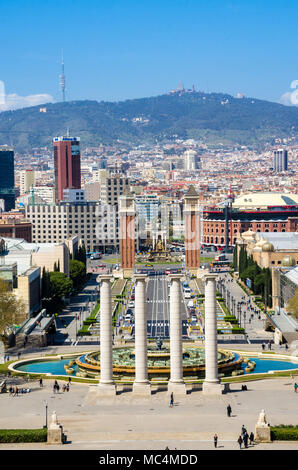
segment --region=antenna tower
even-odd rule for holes
[[[60,81],[60,88],[62,92],[62,101],[65,102],[65,85],[66,79],[65,81],[64,66],[64,60],[63,49],[62,51],[62,57],[61,72],[62,72],[59,77]]]

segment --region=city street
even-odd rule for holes
[[[170,300],[169,296],[170,288],[168,287],[169,281],[166,275],[160,275],[156,276],[148,277],[147,288],[147,332],[150,337],[154,337],[169,338],[170,307]],[[187,322],[187,310],[181,284],[181,298],[182,320],[182,336],[187,334],[186,328]]]

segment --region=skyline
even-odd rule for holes
[[[0,39],[5,46],[0,53],[0,60],[3,65],[0,78],[5,84],[8,109],[47,102],[63,101],[58,81],[61,73],[61,50],[65,51],[66,101],[87,99],[101,101],[119,101],[159,95],[168,92],[182,83],[187,89],[192,87],[205,92],[221,92],[234,95],[241,92],[246,96],[277,102],[284,96],[283,104],[293,104],[289,99],[290,85],[298,76],[295,58],[298,34],[295,28],[295,20],[298,4],[288,0],[286,9],[280,0],[274,2],[253,0],[249,5],[234,1],[213,0],[207,4],[193,0],[175,1],[166,0],[160,5],[155,1],[138,3],[134,0],[123,2],[118,0],[97,2],[90,0],[84,5],[82,0],[66,1],[62,5],[56,0],[45,1],[41,4],[35,0],[18,0],[8,5],[4,0],[0,0],[0,6],[3,23],[0,33]]]

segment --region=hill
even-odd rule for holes
[[[130,144],[147,143],[178,138],[196,138],[210,144],[239,144],[253,147],[260,146],[267,142],[272,143],[277,136],[282,138],[297,134],[298,124],[298,108],[252,98],[235,98],[227,94],[195,92],[169,94],[153,97],[115,102],[77,101],[49,104],[0,113],[0,144],[12,145],[20,152],[29,151],[34,147],[46,146],[51,147],[52,137],[65,134],[68,127],[70,134],[81,137],[82,145],[110,144],[120,141]],[[46,108],[46,112],[41,112],[40,108]]]

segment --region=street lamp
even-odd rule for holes
[[[48,427],[48,403],[44,401],[45,402],[43,402],[45,406],[45,410],[46,424],[42,427],[45,428],[47,429]]]

